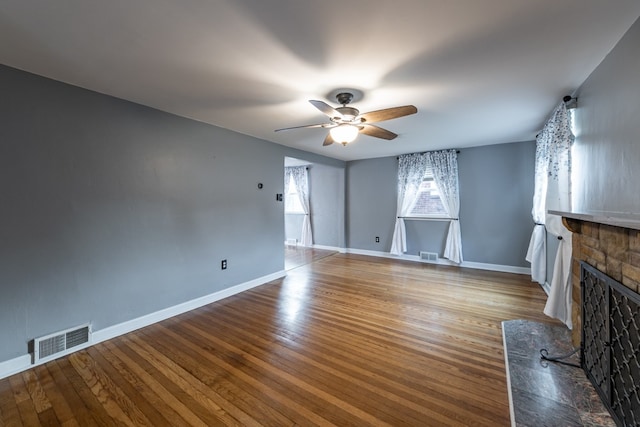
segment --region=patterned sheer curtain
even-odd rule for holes
[[[536,140],[535,184],[532,215],[537,225],[534,228],[526,259],[532,263],[532,279],[544,284],[546,277],[546,267],[541,267],[541,263],[546,265],[546,241],[544,230],[561,239],[556,255],[549,296],[544,310],[545,314],[563,321],[568,327],[572,328],[571,310],[572,302],[570,276],[572,249],[572,235],[563,225],[560,216],[549,214],[548,210],[571,211],[571,146],[574,140],[571,128],[571,119],[565,103],[561,102],[555,110]]]
[[[546,281],[546,236],[545,222],[546,200],[548,173],[548,148],[549,144],[545,142],[548,138],[543,138],[544,131],[538,134],[536,145],[536,154],[534,174],[534,191],[532,213],[532,217],[535,224],[526,256],[526,260],[531,263],[531,276],[532,280],[544,285]]]
[[[463,261],[461,237],[461,232],[459,222],[459,212],[460,206],[457,155],[456,150],[445,150],[441,151],[429,152],[425,154],[427,161],[427,166],[431,168],[435,182],[440,192],[440,196],[443,204],[451,220],[447,237],[444,253],[444,257],[454,262],[459,263]]]
[[[396,255],[401,255],[407,251],[406,238],[406,230],[403,217],[408,216],[412,209],[415,202],[416,196],[425,174],[427,158],[425,154],[410,154],[399,156],[397,192],[397,201],[396,220],[390,253]]]
[[[301,246],[313,246],[313,241],[312,230],[311,226],[308,181],[307,168],[303,166],[298,166],[296,167],[285,167],[285,183],[288,179],[292,179],[293,182],[302,207],[303,207],[304,213],[301,236]]]

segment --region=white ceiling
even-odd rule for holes
[[[0,63],[281,144],[345,160],[379,157],[411,152],[531,140],[555,105],[584,81],[640,15],[640,0],[246,0],[1,0],[0,5]],[[351,145],[322,147],[326,129],[305,129],[274,133],[276,128],[326,122],[325,117],[306,100],[319,99],[336,104],[325,96],[340,86],[363,90],[364,98],[353,105],[362,112],[412,103],[419,113],[380,124],[400,136],[391,142],[362,135]]]

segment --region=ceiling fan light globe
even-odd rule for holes
[[[359,130],[356,126],[348,124],[342,124],[338,126],[330,129],[330,133],[333,140],[342,144],[345,145],[355,140],[358,134]]]

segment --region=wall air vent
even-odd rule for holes
[[[421,251],[419,253],[420,260],[423,261],[431,262],[436,263],[438,262],[438,254],[433,252],[429,252]]]
[[[286,239],[285,244],[288,246],[297,246],[297,239],[293,238],[295,239]]]
[[[85,324],[79,326],[38,338],[34,339],[33,354],[33,363],[39,363],[53,359],[70,353],[85,347],[90,344],[91,338],[91,329],[90,324]]]

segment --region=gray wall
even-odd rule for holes
[[[275,194],[283,192],[284,156],[291,156],[344,169],[344,162],[292,149],[8,68],[0,65],[0,118],[0,193],[3,203],[0,212],[0,362],[26,354],[29,339],[89,321],[98,330],[238,284],[283,270],[284,204],[276,201]],[[221,272],[220,260],[227,258],[229,269]],[[264,190],[257,190],[258,181],[264,184]]]
[[[627,212],[640,213],[640,198],[638,191],[640,177],[640,20],[638,20],[585,82],[577,92],[578,108],[574,111],[577,137],[573,149],[574,159],[573,192],[574,210],[602,210],[614,212]]]
[[[351,248],[378,251],[390,251],[396,212],[396,205],[397,161],[395,157],[387,157],[347,162],[347,188],[346,192],[347,200],[347,246]],[[380,243],[375,242],[375,236],[380,237]]]
[[[339,167],[315,163],[309,166],[310,210],[314,244],[335,247],[345,247],[345,167]]]
[[[463,239],[463,252],[465,260],[484,263],[525,267],[530,266],[525,257],[534,224],[531,215],[534,179],[535,142],[521,142],[463,149],[458,157],[461,205],[460,222]]]
[[[466,261],[524,267],[529,267],[528,263],[524,260],[533,224],[531,216],[535,146],[534,142],[525,142],[463,149],[458,156],[461,205],[460,218],[464,257]],[[347,163],[347,241],[350,248],[380,251],[390,251],[396,208],[397,158],[388,157]],[[449,223],[440,221],[406,220],[408,255],[417,255],[419,251],[437,252],[442,256]],[[381,236],[381,243],[375,244],[375,236]]]
[[[300,214],[285,214],[285,239],[296,239],[299,243],[301,239],[301,234],[302,226],[304,215]]]

